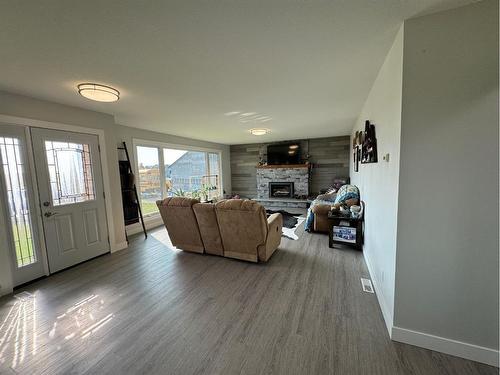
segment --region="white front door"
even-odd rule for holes
[[[38,216],[39,212],[36,206],[34,196],[33,181],[31,173],[29,153],[30,149],[27,135],[27,128],[21,126],[0,124],[0,247],[10,249],[13,283],[15,287],[45,275],[44,256],[41,245]]]
[[[37,128],[33,128],[31,132],[41,206],[42,218],[50,272],[55,272],[108,252],[109,247],[101,167],[98,140],[97,136],[86,134]]]

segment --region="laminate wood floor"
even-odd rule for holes
[[[389,339],[375,295],[361,292],[360,277],[367,277],[368,273],[361,253],[353,250],[329,249],[326,235],[304,233],[299,227],[300,240],[294,241],[284,238],[280,248],[267,264],[255,264],[213,256],[184,253],[172,248],[164,228],[151,231],[147,241],[139,235],[133,238],[127,250],[103,256],[29,285],[0,300],[0,374],[309,374],[368,375],[415,374],[497,374],[497,369],[462,359],[394,342]]]

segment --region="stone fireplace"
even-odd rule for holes
[[[307,197],[309,193],[309,165],[303,165],[290,166],[284,165],[270,165],[268,166],[261,166],[257,167],[257,199],[274,200],[281,200],[285,199],[292,200],[297,197]]]
[[[294,182],[269,182],[269,198],[293,198],[294,196]]]

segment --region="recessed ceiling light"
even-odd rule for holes
[[[111,87],[103,85],[92,83],[84,83],[77,86],[79,94],[88,99],[101,102],[114,102],[119,100],[120,96],[119,91]]]
[[[254,128],[249,130],[252,135],[260,136],[261,135],[265,135],[269,133],[270,131],[269,129],[263,128]]]

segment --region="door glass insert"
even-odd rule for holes
[[[16,254],[16,262],[18,267],[26,266],[37,262],[34,246],[31,217],[25,178],[25,165],[21,153],[19,139],[15,138],[0,137],[0,155],[5,181],[5,185],[8,198],[8,211],[14,242]]]
[[[49,172],[51,193],[54,206],[83,202],[95,199],[94,188],[94,184],[92,172],[92,162],[90,152],[90,148],[88,144],[82,144],[65,142],[45,141],[45,147]]]

